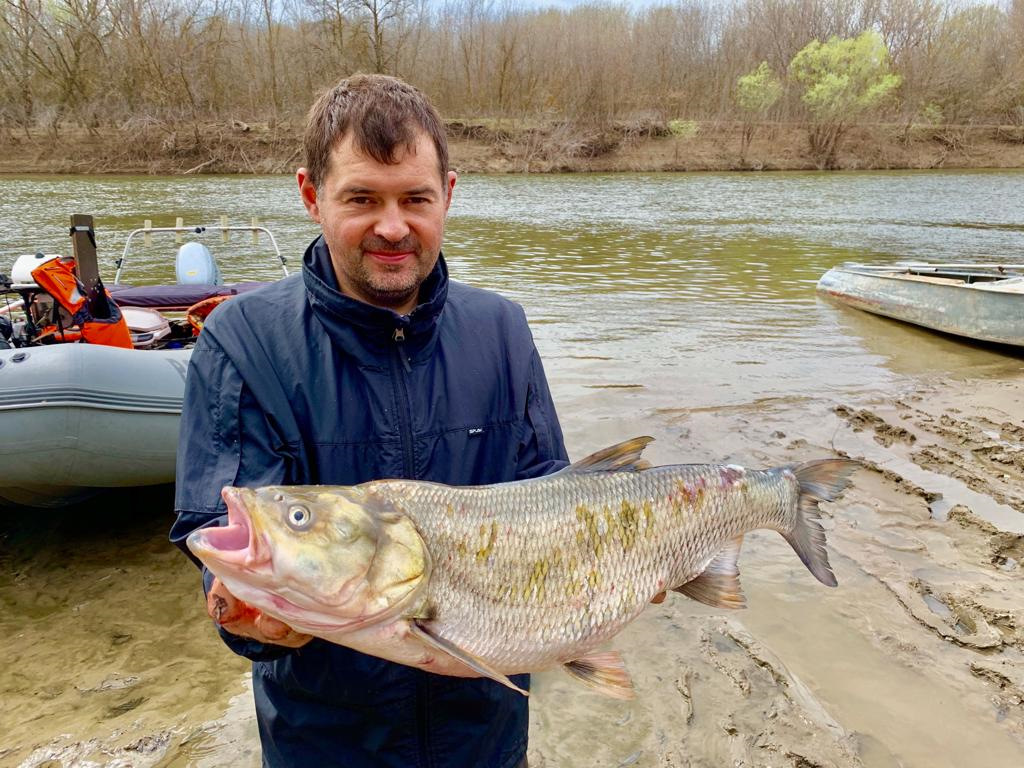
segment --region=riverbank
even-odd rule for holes
[[[774,534],[748,535],[740,563],[749,609],[740,613],[711,610],[677,595],[650,609],[613,642],[624,654],[639,695],[634,702],[613,701],[587,691],[557,670],[536,676],[531,701],[531,766],[831,765],[840,767],[985,765],[1008,768],[1024,760],[1024,537],[985,520],[998,507],[1024,515],[1024,373],[999,379],[935,382],[878,398],[835,405],[697,409],[678,414],[676,428],[647,421],[642,427],[674,441],[682,456],[710,456],[742,435],[742,450],[775,465],[839,452],[864,461],[849,490],[826,510],[828,541],[840,587],[829,591],[810,578],[783,540]],[[259,751],[246,664],[220,646],[203,612],[192,566],[166,545],[167,514],[144,518],[108,509],[94,509],[92,519],[120,532],[110,544],[89,531],[81,516],[49,512],[47,521],[7,518],[0,536],[0,628],[11,669],[0,689],[7,706],[0,718],[0,765],[36,768],[96,763],[143,768],[166,765],[258,767]],[[150,506],[170,503],[149,493]]]
[[[805,126],[787,124],[758,125],[747,148],[743,149],[743,124],[732,122],[674,123],[622,123],[591,129],[565,124],[530,125],[493,121],[448,121],[452,165],[462,173],[778,170],[814,170],[826,164],[837,170],[1024,168],[1024,126],[937,126],[867,125],[850,127],[833,163],[826,163],[810,153]],[[0,132],[0,173],[272,174],[292,172],[301,161],[301,126],[285,123],[273,126],[235,122],[197,125],[148,122],[94,130],[65,127],[59,134]]]

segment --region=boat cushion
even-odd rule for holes
[[[245,282],[228,285],[196,284],[192,285],[162,285],[130,286],[122,284],[109,286],[108,289],[117,304],[123,307],[146,307],[170,309],[174,308],[185,309],[201,301],[214,296],[241,294],[261,287],[270,283],[264,282]]]

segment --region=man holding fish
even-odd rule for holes
[[[173,540],[203,564],[209,611],[231,649],[251,659],[264,766],[523,766],[526,756],[528,673],[558,666],[589,687],[616,698],[632,698],[633,685],[619,652],[602,647],[669,588],[720,609],[743,607],[737,561],[744,534],[759,527],[779,531],[819,582],[835,587],[817,505],[838,495],[855,465],[838,458],[764,470],[718,465],[651,466],[641,455],[650,438],[638,436],[569,465],[546,380],[521,308],[492,293],[451,282],[439,248],[456,178],[448,165],[443,125],[421,93],[392,77],[358,76],[341,82],[311,109],[306,134],[306,165],[297,172],[301,199],[323,233],[306,251],[302,274],[230,301],[208,321],[191,357],[182,430]]]
[[[566,466],[566,451],[544,372],[521,308],[495,294],[450,281],[441,249],[444,223],[457,177],[449,168],[444,125],[421,92],[393,77],[353,76],[322,95],[310,110],[305,135],[305,160],[296,177],[304,206],[323,231],[304,254],[302,273],[226,303],[210,318],[191,356],[178,458],[177,519],[170,536],[181,548],[193,530],[227,523],[222,487],[309,484],[352,485],[379,478],[413,478],[457,485],[479,485],[536,477]],[[204,567],[208,607],[230,649],[253,660],[253,684],[265,766],[515,766],[525,763],[528,717],[526,696],[485,678],[444,677],[386,661],[305,634],[237,599]],[[528,676],[515,676],[517,687],[528,688]]]

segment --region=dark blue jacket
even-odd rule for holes
[[[364,304],[339,294],[325,245],[320,238],[306,250],[302,273],[226,303],[211,316],[191,355],[177,461],[176,521],[170,537],[181,548],[190,531],[226,520],[220,489],[226,485],[257,487],[270,484],[356,484],[374,479],[404,477],[461,485],[496,483],[547,474],[566,465],[566,451],[542,367],[521,307],[493,293],[449,281],[443,257],[421,288],[419,305],[408,317]],[[317,639],[296,651],[250,641],[220,631],[231,649],[253,660],[253,681],[264,765],[372,767],[516,766],[526,753],[528,719],[527,698],[490,680],[444,677],[384,661]]]

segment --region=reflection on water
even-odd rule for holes
[[[955,337],[857,310],[819,297],[820,303],[835,313],[842,333],[858,341],[865,349],[880,356],[882,365],[893,372],[906,375],[931,374],[946,374],[958,377],[996,377],[1019,370],[1024,362],[1024,350]]]
[[[853,403],[934,378],[988,378],[1020,373],[1020,354],[971,344],[834,305],[815,296],[814,286],[821,273],[842,260],[999,259],[1021,252],[1020,200],[1024,199],[1024,172],[926,173],[651,174],[610,176],[473,177],[460,178],[448,225],[446,252],[454,278],[499,290],[525,305],[547,370],[573,454],[644,432],[659,437],[649,453],[656,462],[737,458],[770,461],[776,448],[762,445],[765,431],[780,445],[801,436],[792,415],[830,413],[833,402]],[[256,765],[243,662],[225,651],[203,617],[196,572],[166,541],[171,502],[166,493],[99,500],[63,513],[7,512],[0,528],[0,648],[7,667],[0,688],[0,765],[17,765],[40,748],[38,765],[61,749],[77,749],[78,762],[131,753],[130,765],[218,765],[230,755],[246,765]],[[290,177],[0,177],[1,272],[22,252],[68,252],[67,223],[72,212],[96,216],[100,257],[109,278],[128,231],[150,217],[158,227],[181,215],[187,223],[247,223],[252,215],[273,230],[292,270],[317,229],[305,217]],[[242,234],[225,247],[214,234],[206,238],[227,279],[276,278],[280,270],[265,247],[257,253]],[[124,278],[131,283],[167,280],[172,272],[173,241],[158,239],[133,251]]]

